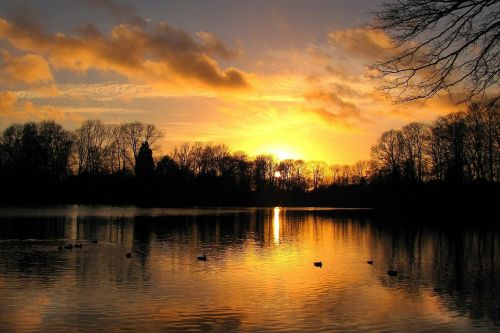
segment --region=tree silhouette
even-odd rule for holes
[[[120,133],[119,138],[123,140],[122,145],[123,149],[127,150],[131,152],[135,161],[137,160],[140,148],[142,148],[141,143],[147,142],[149,148],[149,145],[153,146],[163,135],[162,131],[156,128],[156,126],[151,124],[144,124],[140,122],[134,122],[130,123],[126,123],[120,126]]]
[[[30,178],[35,179],[51,178],[52,179],[61,179],[69,173],[69,161],[73,142],[71,134],[53,121],[45,121],[38,123],[31,122],[23,125],[13,125],[5,129],[0,141],[1,167],[4,175],[13,176],[13,177],[20,176],[24,179]]]
[[[170,177],[174,177],[178,176],[179,172],[179,167],[177,163],[169,156],[163,156],[158,162],[156,166],[156,173],[161,176]]]
[[[375,13],[376,21],[373,27],[388,32],[396,44],[396,51],[390,58],[370,65],[376,72],[375,77],[386,79],[381,88],[387,92],[396,93],[396,102],[405,102],[418,99],[430,98],[440,91],[447,91],[459,96],[459,102],[466,101],[473,97],[485,94],[489,88],[498,89],[500,76],[500,0],[480,0],[468,1],[458,0],[442,1],[420,0],[395,0],[383,3],[381,11]]]
[[[154,170],[154,162],[152,152],[147,141],[145,141],[141,146],[138,152],[136,160],[135,171],[136,176],[140,178],[149,178],[153,176]]]
[[[485,182],[494,182],[500,180],[500,109],[498,103],[490,101],[481,103],[471,103],[467,106],[466,110],[439,117],[431,124],[411,123],[405,126],[400,130],[392,130],[384,132],[372,148],[372,156],[371,165],[375,174],[398,181],[413,182],[423,182],[427,180],[449,181],[454,183]]]
[[[106,126],[99,120],[87,120],[75,132],[75,153],[78,165],[78,173],[97,174],[103,172],[105,169],[105,158],[112,143],[111,132],[111,128]]]

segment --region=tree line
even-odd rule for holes
[[[31,122],[23,124],[15,124],[8,127],[4,130],[0,139],[0,171],[3,176],[14,176],[33,178],[43,177],[60,180],[72,175],[129,174],[133,172],[137,162],[141,145],[154,145],[163,134],[155,126],[136,122],[117,125],[106,125],[98,120],[87,120],[77,130],[69,131],[53,121]]]
[[[457,183],[486,182],[498,182],[500,178],[500,111],[498,102],[491,101],[487,103],[470,103],[465,110],[439,117],[432,124],[426,124],[414,122],[406,125],[399,130],[390,130],[383,133],[371,150],[372,179],[383,178],[398,182],[402,181],[417,182],[442,181]]]
[[[98,120],[86,120],[80,127],[73,131],[67,130],[53,121],[45,121],[11,125],[4,130],[0,138],[0,172],[3,178],[21,178],[62,180],[69,177],[82,177],[111,175],[125,177],[136,176],[143,179],[154,177],[179,182],[190,183],[209,178],[219,178],[237,187],[252,190],[299,190],[306,191],[328,185],[332,178],[329,171],[345,177],[345,167],[329,167],[325,162],[287,159],[279,161],[272,154],[262,154],[252,158],[243,152],[231,152],[226,144],[202,143],[184,143],[174,147],[171,153],[154,159],[154,155],[158,153],[158,141],[164,134],[154,125],[137,122],[115,125],[107,125]]]
[[[162,204],[166,202],[192,204],[243,204],[271,202],[277,198],[284,202],[302,203],[313,197],[312,205],[342,188],[357,187],[346,191],[365,191],[360,202],[368,204],[369,188],[382,184],[471,183],[497,183],[500,178],[500,116],[498,102],[470,103],[465,110],[440,117],[430,124],[413,122],[397,130],[392,129],[383,133],[372,147],[370,159],[349,165],[329,165],[325,162],[288,159],[279,161],[272,154],[262,154],[252,158],[240,151],[233,152],[224,144],[188,142],[175,146],[168,155],[159,154],[159,142],[164,134],[155,125],[136,122],[109,126],[98,120],[87,120],[77,129],[69,131],[53,121],[32,122],[12,125],[4,129],[0,138],[0,178],[3,184],[11,184],[21,198],[28,194],[23,188],[39,188],[37,196],[43,196],[45,192],[57,192],[55,197],[75,201],[112,201],[116,203],[141,201]],[[343,192],[333,197],[343,200],[350,197]],[[3,201],[10,196],[9,192],[3,194]]]

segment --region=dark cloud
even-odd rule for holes
[[[112,15],[116,22],[121,23],[127,23],[135,26],[139,26],[144,27],[148,22],[143,18],[136,14],[135,10],[132,6],[125,4],[118,4],[113,1],[109,0],[82,0],[86,3],[94,7],[103,9],[107,11]]]

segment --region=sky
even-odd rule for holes
[[[377,88],[378,83],[371,79],[367,64],[391,55],[392,42],[387,34],[367,28],[382,0],[259,0],[169,1],[67,0],[36,1],[3,0],[0,4],[0,129],[15,123],[53,119],[69,129],[77,128],[85,119],[99,119],[108,125],[136,121],[154,124],[165,133],[159,154],[168,154],[177,143],[198,141],[227,144],[232,151],[242,150],[252,156],[263,153],[273,153],[280,159],[288,158],[325,161],[330,164],[350,164],[369,157],[371,147],[383,131],[414,121],[426,122],[458,108],[445,96],[403,105],[394,103]]]

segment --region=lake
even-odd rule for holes
[[[334,209],[282,208],[181,209],[92,206],[63,206],[42,208],[0,208],[0,332],[48,331],[200,331],[207,332],[372,331],[377,332],[416,331],[464,332],[500,330],[500,234],[497,230],[449,229],[389,223],[368,217],[349,217],[348,211],[340,215]],[[82,248],[58,249],[70,243],[82,243]],[[397,276],[388,276],[387,270],[397,270]],[[207,261],[196,260],[205,253]],[[312,263],[320,261],[323,267],[315,267]]]

